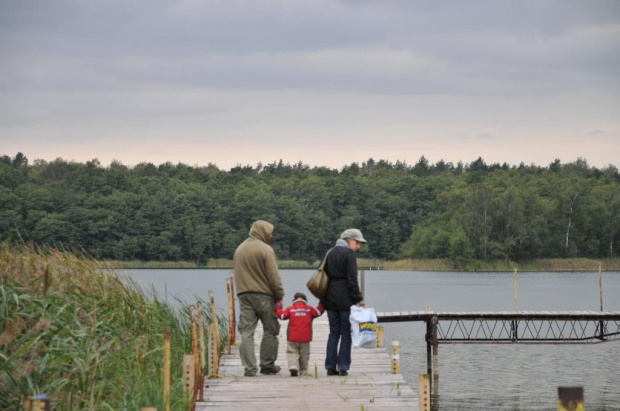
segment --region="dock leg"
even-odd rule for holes
[[[425,321],[426,323],[426,335],[425,337],[427,345],[427,375],[430,377],[432,374],[432,359],[431,355],[432,351],[431,346],[431,341],[432,336],[431,329],[431,321],[430,319]]]
[[[438,319],[435,315],[431,320],[431,334],[432,354],[432,358],[433,378],[435,383],[439,378],[439,373],[438,350],[438,344],[437,331]]]
[[[432,390],[432,396],[431,401],[432,405],[432,409],[437,410],[439,409],[439,372],[438,349],[438,340],[437,333],[438,323],[438,319],[436,316],[431,318],[431,333],[432,355],[432,367],[433,371]]]

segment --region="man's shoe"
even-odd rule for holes
[[[327,375],[329,376],[338,375],[338,371],[335,369],[327,369]]]
[[[256,375],[256,373],[254,373],[248,372],[247,370],[244,372],[244,376],[249,377],[255,377]]]
[[[276,365],[272,368],[262,368],[261,366],[260,373],[262,374],[269,375],[273,375],[279,373],[281,369],[281,367]]]
[[[347,376],[348,374],[349,373],[345,370],[346,371],[339,371],[339,375],[342,376]]]
[[[298,370],[294,369],[291,369],[289,370],[292,377],[295,377],[299,375],[299,374]]]

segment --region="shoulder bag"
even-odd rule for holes
[[[325,257],[322,262],[318,268],[313,274],[307,283],[307,287],[310,292],[317,298],[321,301],[323,299],[327,290],[329,281],[325,271],[325,266],[327,258],[331,249],[327,253]]]

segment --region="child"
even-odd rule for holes
[[[312,339],[312,323],[313,319],[321,315],[324,311],[323,304],[319,303],[318,307],[307,306],[307,296],[299,292],[294,295],[293,305],[288,307],[283,312],[282,302],[278,303],[275,308],[277,317],[283,320],[289,319],[289,323],[287,333],[287,356],[290,373],[293,377],[298,375],[307,373],[310,350],[310,342]]]

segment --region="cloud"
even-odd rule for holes
[[[347,152],[347,162],[372,157],[408,155],[413,163],[421,156],[469,161],[485,153],[530,163],[529,158],[548,156],[540,150],[559,151],[569,158],[568,148],[606,162],[615,161],[611,153],[618,152],[620,93],[617,69],[620,63],[620,1],[585,2],[576,0],[502,2],[478,0],[437,2],[337,0],[286,2],[275,0],[217,1],[111,0],[38,2],[29,0],[0,1],[0,142],[11,150],[46,147],[42,154],[80,153],[90,158],[126,146],[128,164],[134,161],[141,146],[151,159],[177,156],[215,162],[219,158],[243,158],[252,164],[263,160],[258,156],[286,156],[290,159],[321,152],[338,143],[337,153]],[[504,148],[525,138],[537,151]],[[196,150],[218,158],[196,157]],[[581,145],[586,137],[590,143],[586,148]],[[605,134],[586,134],[603,130]]]

